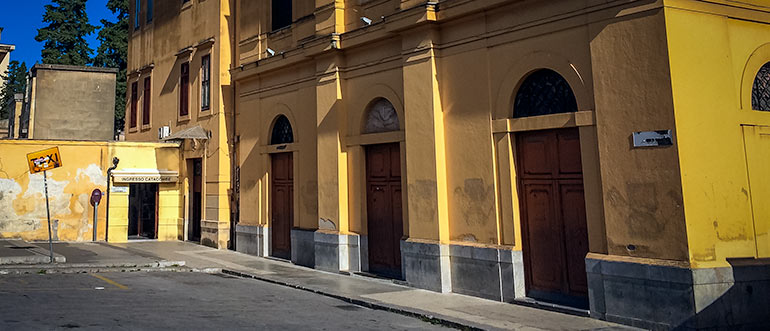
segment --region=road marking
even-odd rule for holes
[[[109,284],[124,290],[129,289],[127,286],[120,284],[114,281],[103,276],[98,275],[94,274],[90,274],[90,275],[103,281]]]

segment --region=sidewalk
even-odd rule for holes
[[[25,265],[49,263],[51,259],[49,250],[47,245],[44,247],[30,244],[22,240],[12,239],[0,239],[0,266],[5,265]],[[54,261],[58,263],[62,263],[66,262],[64,256],[54,253]]]
[[[230,251],[217,250],[191,243],[146,241],[123,244],[88,243],[59,243],[54,245],[54,251],[67,257],[67,263],[56,264],[53,268],[65,269],[74,267],[151,266],[173,270],[198,270],[223,273],[256,279],[321,294],[359,305],[396,312],[460,328],[480,329],[553,330],[631,329],[626,327],[593,319],[455,294],[443,294],[399,285],[387,280],[331,273],[294,265],[290,263],[252,256]],[[0,272],[8,272],[9,266],[0,266]]]

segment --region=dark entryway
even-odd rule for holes
[[[398,143],[371,145],[366,147],[367,212],[368,242],[369,272],[392,278],[402,278],[401,264],[400,241],[403,237],[401,172],[400,153],[400,147]]]
[[[293,156],[291,152],[287,153],[271,154],[271,193],[270,197],[271,203],[271,218],[270,231],[272,252],[272,256],[285,259],[291,259],[291,231],[293,223]]]
[[[200,242],[201,236],[202,203],[202,170],[202,160],[199,158],[188,160],[188,169],[192,170],[192,175],[190,179],[191,184],[190,189],[190,209],[189,214],[190,216],[188,232],[188,240],[198,242]]]
[[[158,219],[158,184],[130,184],[129,189],[129,212],[128,239],[157,239]]]
[[[564,129],[528,132],[517,134],[517,153],[524,249],[525,279],[528,297],[587,309],[587,285],[585,265],[585,257],[588,252],[588,243],[579,134],[577,127]]]

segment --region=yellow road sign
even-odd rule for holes
[[[27,154],[28,164],[29,162],[30,173],[36,173],[60,167],[62,166],[61,158],[59,152],[58,147],[55,147],[44,150]]]

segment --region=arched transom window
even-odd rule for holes
[[[522,83],[516,95],[514,103],[514,118],[573,112],[577,112],[577,106],[575,97],[573,92],[566,80],[560,75],[553,70],[545,69],[541,69],[530,74]]]
[[[270,143],[271,145],[293,143],[293,133],[291,125],[287,117],[283,115],[277,117],[273,126],[271,138]]]
[[[383,98],[379,98],[372,103],[369,108],[364,129],[364,133],[376,133],[393,131],[397,131],[400,129],[398,115],[393,105],[387,100]]]
[[[760,111],[770,111],[770,61],[761,67],[754,80],[752,91],[752,109]]]

